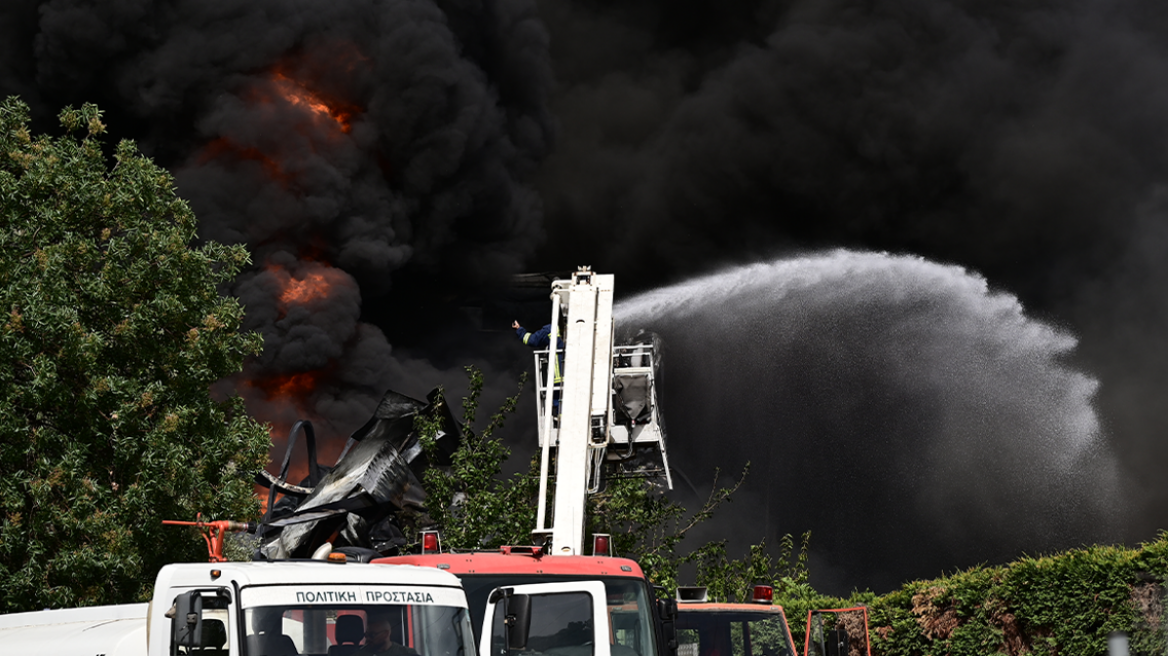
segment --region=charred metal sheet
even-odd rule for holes
[[[449,465],[451,456],[461,441],[461,430],[435,389],[424,403],[390,390],[386,393],[371,419],[352,435],[352,442],[335,466],[300,500],[285,496],[278,505],[290,510],[264,518],[268,538],[260,548],[261,555],[271,559],[305,557],[327,540],[338,546],[347,545],[370,548],[385,548],[401,542],[401,526],[428,522],[425,512],[426,495],[420,481],[428,467]],[[419,414],[436,412],[441,424],[434,464],[421,447],[413,425]]]

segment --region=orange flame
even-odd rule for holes
[[[318,298],[327,297],[332,285],[321,271],[313,271],[308,273],[302,278],[298,279],[292,278],[282,293],[280,300],[285,304],[303,304]]]
[[[314,390],[319,378],[323,376],[323,371],[309,371],[280,375],[251,382],[252,385],[262,390],[271,398],[289,398],[297,400],[305,398],[308,394]]]
[[[283,103],[303,112],[296,128],[312,129],[306,144],[313,150],[320,139],[333,139],[351,131],[354,118],[362,112],[361,108],[322,92],[294,71],[309,70],[307,78],[324,79],[303,66],[289,63],[276,66],[266,83],[251,85],[244,98],[261,112]],[[265,266],[278,283],[279,314],[282,318],[289,306],[309,304],[331,295],[339,275],[315,253],[299,253],[300,264],[294,271],[272,264]],[[316,419],[308,401],[315,388],[330,372],[326,369],[285,374],[248,381],[250,386],[261,391],[268,400],[305,418]],[[209,143],[199,152],[198,163],[202,164],[221,157],[257,162],[268,177],[290,187],[296,170],[293,162],[281,162],[283,149],[278,146],[258,148],[239,144],[221,137]],[[337,49],[339,67],[328,71],[350,69],[363,58],[353,47]],[[307,467],[298,448],[290,467],[289,480],[297,484],[307,476]],[[340,446],[326,439],[321,441],[321,462],[331,462],[339,454]],[[285,444],[289,425],[281,426],[274,422],[271,431],[272,445]],[[262,504],[267,507],[267,491],[257,487]]]
[[[309,407],[308,398],[320,378],[324,376],[324,371],[295,372],[245,382],[251,387],[261,390],[269,400],[294,407],[296,415],[304,416],[313,414],[305,409]],[[290,419],[278,419],[269,423],[269,432],[271,444],[266,470],[277,477],[288,444],[287,439],[292,426]],[[308,476],[308,467],[303,444],[303,435],[299,440],[290,460],[287,481],[293,484],[298,484]],[[257,483],[254,487],[254,492],[260,500],[262,512],[266,512],[270,491]],[[283,493],[277,489],[276,498],[280,499]]]
[[[278,264],[270,263],[265,266],[266,271],[270,273],[279,284],[279,308],[281,317],[285,316],[288,308],[295,305],[305,305],[327,297],[332,293],[337,280],[336,270],[326,263],[316,261],[313,253],[307,256],[301,255],[299,258],[302,264],[294,273]]]
[[[351,131],[351,119],[358,112],[357,108],[335,101],[330,102],[301,83],[290,78],[280,71],[273,72],[273,78],[283,99],[292,105],[301,107],[318,116],[328,118],[335,122],[345,134]]]
[[[337,128],[343,133],[350,133],[352,120],[362,110],[357,106],[326,97],[277,69],[271,75],[271,81],[275,88],[269,86],[265,88],[253,87],[246,96],[252,103],[270,104],[281,101],[303,109],[314,119],[327,119],[327,125]],[[253,146],[244,146],[220,136],[203,147],[196,158],[198,164],[205,164],[215,159],[229,156],[237,159],[258,162],[270,178],[287,185],[292,177],[272,155]]]

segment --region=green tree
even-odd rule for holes
[[[432,468],[425,474],[423,484],[427,492],[427,513],[434,524],[441,528],[445,548],[493,548],[508,544],[529,544],[536,519],[535,500],[538,496],[538,468],[500,479],[503,464],[510,456],[510,450],[493,434],[504,425],[507,416],[514,413],[519,395],[509,397],[479,432],[474,430],[480,398],[484,383],[482,373],[474,367],[467,367],[469,390],[462,403],[463,442],[452,458],[452,465],[447,468]],[[436,451],[435,437],[440,427],[440,411],[436,403],[431,416],[420,415],[416,421],[420,442],[432,456]],[[520,392],[527,379],[524,375],[519,384]],[[445,403],[440,390],[438,403]]]
[[[709,496],[697,511],[691,512],[671,499],[655,484],[647,479],[629,478],[611,480],[602,492],[589,496],[587,515],[588,533],[610,533],[617,553],[635,559],[657,584],[672,590],[680,584],[704,585],[711,601],[741,601],[749,599],[755,584],[773,585],[777,594],[801,594],[809,591],[807,562],[810,533],[804,533],[799,553],[795,555],[792,535],[784,535],[780,542],[780,556],[776,559],[770,554],[764,540],[748,546],[747,552],[737,560],[729,555],[726,540],[708,542],[688,551],[682,550],[683,543],[692,530],[713,517],[720,506],[730,501],[749,473],[749,462],[739,478],[726,488],[718,486],[720,472],[716,472]],[[687,565],[693,565],[694,575],[691,581],[680,581],[680,570]]]
[[[249,476],[265,463],[269,440],[266,429],[246,415],[240,399],[214,400],[208,386],[240,368],[244,357],[260,351],[261,337],[237,332],[243,310],[237,301],[219,295],[216,285],[232,278],[249,260],[244,248],[210,243],[192,248],[197,222],[187,204],[176,196],[172,177],[124,141],[116,146],[112,168],[103,154],[101,113],[94,105],[66,109],[59,115],[66,134],[55,138],[30,135],[28,107],[13,97],[0,103],[0,357],[0,612],[144,599],[159,568],[167,562],[204,560],[203,542],[188,530],[161,526],[162,519],[226,518],[251,519],[259,513]]]

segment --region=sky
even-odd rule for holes
[[[253,412],[280,428],[309,415],[335,446],[368,418],[385,388],[420,397],[439,384],[457,394],[469,363],[487,372],[487,405],[510,394],[530,358],[507,328],[513,318],[533,326],[546,321],[547,305],[506,288],[511,274],[591,267],[616,275],[620,329],[653,329],[664,342],[662,398],[672,460],[686,481],[675,494],[688,503],[750,461],[750,477],[709,535],[732,534],[747,541],[812,531],[812,583],[828,591],[876,590],[980,563],[1096,543],[1135,543],[1155,537],[1168,506],[1165,477],[1168,377],[1168,86],[1168,8],[1154,1],[787,0],[783,1],[361,0],[10,1],[0,8],[0,94],[18,94],[32,107],[36,129],[50,132],[61,106],[95,101],[116,137],[131,139],[169,170],[201,220],[201,238],[248,245],[256,264],[229,288],[248,309],[247,328],[264,333],[265,354],[219,390],[243,394]],[[516,448],[533,445],[533,411],[525,404],[507,430]]]

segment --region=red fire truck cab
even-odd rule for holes
[[[529,612],[525,652],[537,652],[553,656],[674,656],[669,621],[676,605],[672,600],[658,600],[639,565],[633,560],[604,556],[545,556],[539,547],[506,547],[494,552],[446,553],[397,556],[373,560],[377,563],[414,565],[442,569],[460,578],[467,596],[480,656],[508,656],[508,624],[515,613],[504,606],[510,596],[524,595]]]
[[[693,588],[679,590],[677,609],[676,632],[679,656],[797,656],[789,627],[782,607],[770,604],[773,591],[769,586],[755,586],[755,603],[717,603],[705,602],[705,589]],[[700,590],[700,597],[688,596],[682,590],[692,593]]]

